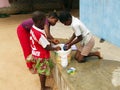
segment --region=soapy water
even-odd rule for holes
[[[67,45],[63,44],[58,44],[56,45],[51,45],[54,47],[60,46],[61,50],[55,52],[65,51],[68,51],[72,49],[70,48],[71,49],[67,49]]]
[[[58,44],[56,45],[52,44],[53,48],[54,47],[60,46],[61,48],[60,52],[61,51],[67,51],[67,45],[65,44]],[[72,45],[70,49],[71,50],[75,51],[74,50],[76,51],[77,49],[76,45]]]
[[[59,52],[66,53],[71,51],[71,48],[67,50],[66,47],[68,47],[64,44],[59,44],[55,46],[60,46],[61,50],[55,52]]]
[[[63,48],[64,51],[68,50],[67,49],[67,45],[64,45]]]

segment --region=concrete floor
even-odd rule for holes
[[[1,56],[0,65],[0,90],[34,90],[40,90],[39,81],[39,79],[37,75],[33,75],[27,70],[24,59],[22,53],[20,45],[18,41],[16,33],[16,29],[19,23],[20,23],[25,19],[30,17],[32,15],[27,14],[25,15],[13,15],[7,18],[0,18],[0,43],[1,41],[0,48],[0,58]],[[113,45],[106,41],[103,43],[99,43],[99,38],[97,37],[95,37],[96,44],[94,48],[97,49],[101,52],[104,59],[116,61],[120,61],[120,48]],[[54,37],[59,38],[69,38],[72,34],[73,33],[71,27],[67,27],[62,24],[59,22],[53,27],[51,27],[51,32]],[[119,86],[120,84],[120,76],[120,67],[118,67],[119,70],[117,70],[119,77],[117,75],[117,79],[115,81],[116,84],[114,85]],[[54,82],[50,84],[54,86],[54,88],[53,90],[57,90],[55,85]],[[73,15],[77,15],[75,14],[73,13]]]

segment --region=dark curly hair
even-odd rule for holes
[[[56,12],[52,12],[50,13],[49,13],[48,17],[52,17],[58,19],[58,16]]]
[[[46,19],[45,13],[44,13],[40,11],[35,11],[34,13],[33,11],[32,18],[34,22],[36,22],[40,20],[41,22],[45,17]]]
[[[63,11],[59,13],[59,19],[61,23],[63,23],[67,21],[72,19],[72,17],[70,13],[66,11]]]

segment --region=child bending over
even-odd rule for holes
[[[92,34],[91,33],[79,19],[73,16],[68,12],[66,11],[64,11],[59,14],[59,18],[60,22],[67,26],[71,25],[71,28],[72,26],[74,32],[72,36],[68,41],[66,44],[67,47],[65,48],[69,49],[72,45],[77,43],[80,42],[79,46],[77,48],[79,49],[76,51],[75,58],[78,62],[85,62],[85,61],[84,57],[87,56],[96,56],[100,59],[103,58],[99,55],[101,54],[97,51],[95,52],[90,52],[94,46],[95,42],[95,41]]]
[[[46,22],[44,28],[45,32],[47,36],[47,39],[54,44],[58,44],[60,42],[52,36],[50,32],[50,26],[54,26],[57,22],[58,20],[58,16],[56,12],[51,12],[53,13],[49,13],[48,18],[47,17]]]
[[[30,29],[32,28],[33,22],[32,18],[25,20],[17,27],[17,32],[18,38],[22,48],[25,60],[27,59],[27,58],[31,53],[30,40],[29,41],[30,35]],[[54,38],[50,33],[50,27],[51,25],[54,26],[58,20],[58,17],[56,13],[55,12],[51,12],[48,16],[45,21],[44,29],[48,40],[53,43],[56,44],[60,43],[59,42],[59,41]],[[26,63],[28,67],[30,66],[28,65],[30,64]]]

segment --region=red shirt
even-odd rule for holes
[[[47,45],[49,45],[50,44],[46,38],[45,31],[40,29],[33,25],[30,31],[30,42],[32,50],[32,55],[36,58],[44,58],[48,59],[50,56],[50,52],[49,51],[45,49]]]

